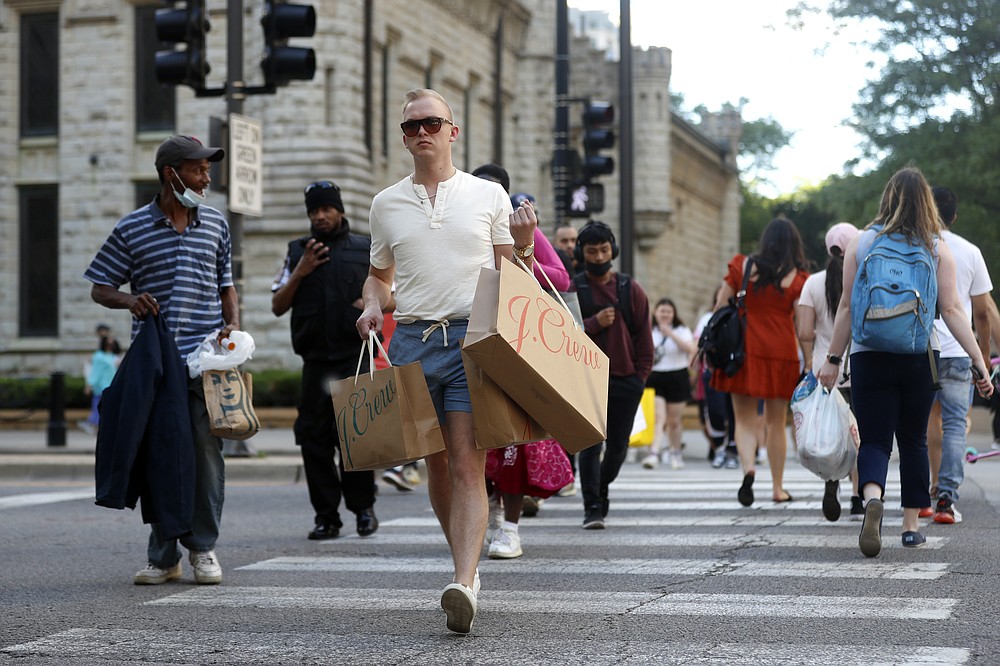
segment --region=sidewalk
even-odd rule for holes
[[[83,482],[94,484],[95,436],[81,431],[74,426],[67,426],[65,447],[49,447],[45,430],[0,430],[0,481],[40,481]],[[228,482],[291,483],[304,481],[299,447],[295,445],[292,428],[265,428],[245,442],[255,454],[249,457],[226,456],[226,474]]]

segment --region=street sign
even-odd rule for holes
[[[228,184],[229,198],[228,207],[231,212],[255,216],[262,216],[262,128],[260,121],[231,112],[229,116],[229,150],[227,155],[229,164],[229,179]]]

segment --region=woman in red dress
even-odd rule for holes
[[[808,274],[800,234],[791,221],[779,216],[766,227],[760,239],[758,251],[754,256],[745,301],[746,316],[745,359],[742,367],[732,378],[717,370],[713,373],[712,388],[731,394],[735,418],[735,438],[744,477],[737,497],[742,505],[749,506],[754,502],[753,488],[757,442],[754,433],[758,401],[764,402],[765,438],[772,479],[772,498],[774,502],[789,502],[793,498],[783,489],[783,474],[787,448],[786,437],[786,419],[789,401],[800,376],[800,368],[794,318],[798,298]],[[740,289],[747,260],[745,255],[736,255],[730,262],[715,307],[717,311]]]

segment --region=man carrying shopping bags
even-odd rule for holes
[[[360,335],[367,339],[369,330],[380,331],[383,323],[382,310],[389,301],[391,286],[395,280],[396,322],[392,360],[397,366],[420,360],[442,426],[447,450],[427,458],[430,501],[451,549],[455,567],[454,581],[445,587],[441,600],[450,631],[469,633],[477,612],[478,575],[476,569],[486,529],[487,505],[484,478],[485,452],[476,449],[470,400],[458,341],[464,337],[481,268],[499,268],[502,256],[511,259],[515,252],[530,268],[536,219],[529,203],[512,213],[508,197],[500,186],[455,169],[452,159],[452,145],[460,135],[451,108],[441,95],[429,88],[407,92],[403,108],[403,145],[412,155],[415,172],[376,195],[370,210],[371,268],[363,290],[364,311],[356,324]]]

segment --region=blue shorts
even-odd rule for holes
[[[444,346],[444,331],[440,328],[433,330],[424,342],[423,338],[425,330],[436,323],[432,321],[419,321],[409,324],[398,324],[391,338],[390,359],[393,364],[402,366],[416,361],[420,362],[440,423],[444,424],[446,412],[472,412],[467,381],[462,361],[459,341],[465,337],[468,324],[468,320],[452,320],[447,327],[447,347]]]

